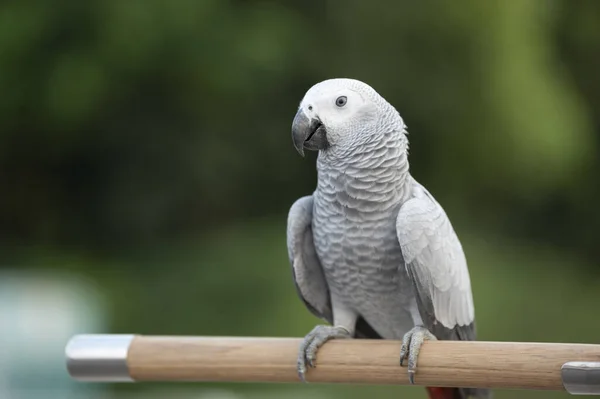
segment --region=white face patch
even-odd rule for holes
[[[362,125],[366,125],[377,116],[377,108],[373,102],[345,80],[334,79],[318,83],[309,89],[300,105],[306,115],[310,118],[318,118],[328,131],[328,140],[333,144],[354,132]]]

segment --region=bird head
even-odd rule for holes
[[[316,84],[307,91],[300,104],[292,124],[292,137],[295,148],[303,156],[304,150],[325,151],[333,147],[344,148],[349,148],[368,141],[378,134],[377,123],[382,120],[381,115],[391,108],[399,121],[402,122],[396,111],[373,89],[368,85],[360,81],[352,79],[329,79]]]

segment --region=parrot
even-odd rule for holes
[[[420,348],[426,340],[476,340],[474,305],[469,272],[463,248],[445,211],[424,186],[415,180],[409,172],[407,127],[397,110],[367,83],[351,78],[333,78],[316,83],[307,90],[292,121],[292,141],[296,151],[304,158],[305,150],[316,152],[317,185],[312,194],[297,199],[289,209],[286,233],[288,255],[296,292],[308,310],[327,324],[318,325],[303,338],[298,351],[297,370],[300,380],[306,383],[307,368],[315,368],[318,349],[331,339],[356,338],[402,340],[398,362],[402,368],[406,363],[409,382],[414,385]],[[479,388],[425,387],[430,399],[491,398],[491,390]]]

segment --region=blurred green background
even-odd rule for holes
[[[599,247],[600,211],[600,2],[592,0],[430,1],[307,1],[303,2],[155,0],[22,1],[0,5],[0,335],[0,398],[364,398],[425,398],[425,391],[418,387],[233,384],[167,384],[113,385],[75,384],[67,376],[62,358],[65,342],[72,334],[85,332],[196,335],[303,336],[319,321],[304,308],[293,287],[285,244],[286,213],[294,200],[313,191],[316,181],[314,153],[303,159],[292,148],[290,126],[298,104],[309,86],[331,77],[353,77],[369,83],[400,111],[410,130],[412,174],[442,202],[464,244],[471,272],[480,340],[598,343],[600,291]],[[567,398],[567,393],[496,391],[496,398]]]

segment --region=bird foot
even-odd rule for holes
[[[318,349],[325,343],[331,339],[340,338],[350,338],[351,334],[347,329],[341,326],[337,326],[317,325],[312,331],[307,334],[300,345],[297,363],[297,370],[299,378],[302,382],[306,382],[305,375],[307,367],[316,368],[315,362]]]
[[[416,326],[406,333],[403,337],[400,354],[400,366],[404,366],[404,361],[408,359],[408,376],[410,384],[415,384],[414,376],[416,372],[418,356],[423,342],[427,340],[437,340],[437,338],[427,329],[421,326]]]

